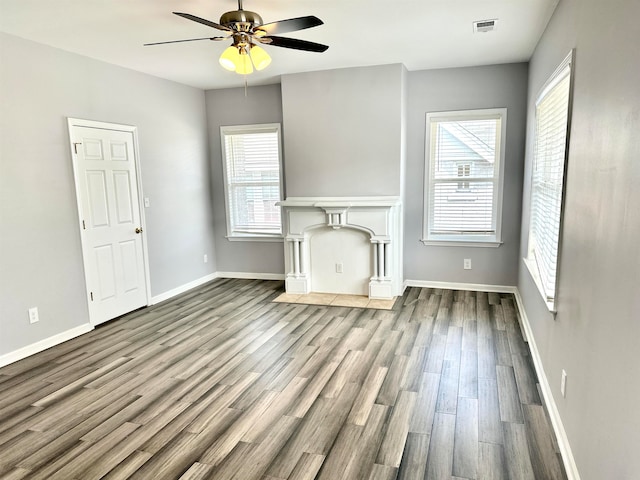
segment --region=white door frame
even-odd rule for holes
[[[133,139],[134,159],[136,170],[136,184],[138,191],[138,203],[137,207],[139,212],[141,228],[147,233],[145,214],[144,216],[143,200],[144,196],[141,178],[140,158],[139,153],[137,129],[135,126],[80,119],[67,117],[70,151],[72,160],[77,207],[78,225],[81,240],[83,260],[83,267],[87,300],[88,303],[90,295],[87,262],[89,261],[87,257],[88,247],[85,243],[85,237],[82,233],[82,210],[81,199],[79,193],[79,186],[78,169],[74,150],[74,146],[71,132],[73,127],[83,127],[128,132],[132,134]],[[148,306],[152,304],[149,262],[148,258],[147,235],[142,235],[142,246],[146,296],[146,305]],[[94,326],[98,324],[91,317],[91,309],[89,308],[90,323]]]

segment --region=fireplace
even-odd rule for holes
[[[389,299],[402,294],[402,254],[401,203],[398,197],[290,197],[280,203],[284,219],[286,291],[293,294],[305,294],[310,292],[364,294],[373,299]]]

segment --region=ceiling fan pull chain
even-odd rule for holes
[[[244,94],[245,98],[247,97],[247,93],[248,83],[247,75],[245,72],[244,79]]]

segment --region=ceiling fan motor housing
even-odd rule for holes
[[[237,31],[250,31],[253,27],[262,25],[263,21],[260,15],[254,12],[243,10],[237,10],[224,13],[220,18],[220,24],[231,28]]]

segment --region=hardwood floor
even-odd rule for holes
[[[218,280],[159,305],[129,314],[80,337],[0,369],[0,477],[8,479],[140,479],[301,480],[532,479],[553,480],[566,478],[539,391],[529,352],[519,329],[512,295],[409,288],[391,311],[276,303],[270,301],[282,292],[282,281]]]

